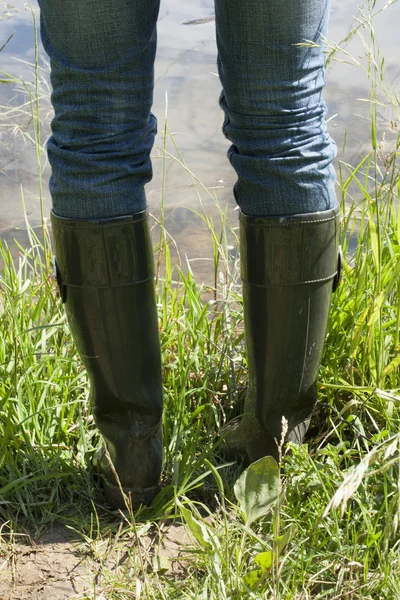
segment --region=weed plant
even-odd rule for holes
[[[366,50],[364,67],[371,83],[371,150],[355,165],[339,163],[339,190],[342,212],[341,242],[344,258],[342,281],[334,296],[320,380],[318,404],[305,446],[291,446],[278,467],[267,458],[257,489],[265,497],[259,512],[254,512],[254,496],[245,471],[234,488],[242,466],[225,463],[219,454],[221,425],[240,412],[246,387],[246,362],[237,264],[229,258],[227,239],[236,237],[235,226],[219,208],[219,224],[199,210],[208,228],[214,251],[215,285],[213,290],[197,283],[191,270],[173,264],[171,257],[173,242],[163,226],[163,205],[157,227],[160,234],[155,250],[165,405],[164,421],[165,441],[164,487],[151,508],[112,514],[104,505],[90,461],[101,443],[88,406],[87,378],[76,352],[54,284],[45,218],[43,244],[30,229],[30,245],[15,264],[5,243],[0,246],[3,267],[0,278],[0,551],[7,555],[15,532],[37,532],[58,521],[74,529],[101,566],[87,597],[120,600],[128,598],[198,600],[281,599],[400,599],[399,525],[400,509],[400,354],[400,217],[397,203],[400,187],[398,122],[400,102],[387,81],[383,60],[379,56],[373,26],[375,2],[369,1],[360,14],[360,25],[352,34],[362,35]],[[160,554],[160,540],[171,525],[184,524],[192,537],[179,561],[178,575]],[[185,165],[165,122],[163,160],[178,160],[200,193],[207,192]],[[390,113],[393,144],[389,148],[377,118],[383,106]],[[129,558],[116,569],[108,568],[106,558],[111,549],[123,549]],[[37,104],[33,94],[34,140],[41,155]],[[339,44],[331,49],[330,60],[349,60]]]

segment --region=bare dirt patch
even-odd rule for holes
[[[60,527],[35,540],[25,536],[16,540],[9,544],[3,543],[0,549],[0,600],[66,600],[78,595],[88,588],[87,571],[84,567],[80,544],[70,541],[72,536],[68,530]]]
[[[119,535],[86,543],[80,540],[67,528],[59,526],[45,533],[35,540],[27,536],[16,538],[9,542],[2,540],[0,547],[0,600],[77,600],[93,598],[93,590],[96,589],[96,598],[101,597],[101,590],[109,590],[113,581],[123,581],[135,580],[140,574],[139,566],[144,565],[147,572],[156,571],[178,580],[185,576],[185,555],[187,547],[191,542],[185,527],[181,525],[172,525],[156,531],[151,530],[143,536]]]

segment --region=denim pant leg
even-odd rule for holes
[[[331,209],[336,205],[335,178],[332,161],[336,153],[336,146],[327,133],[324,119],[326,110],[322,97],[324,83],[324,49],[323,36],[327,35],[330,0],[215,0],[219,73],[223,88],[220,104],[225,113],[223,131],[232,144],[227,155],[238,176],[234,191],[237,203],[245,214],[256,216],[290,215]]]
[[[61,217],[89,219],[94,218],[108,218],[142,211],[146,205],[144,186],[152,177],[150,154],[156,131],[156,119],[150,112],[153,99],[154,65],[156,46],[156,25],[160,0],[39,0],[41,15],[41,35],[44,47],[51,60],[52,103],[56,114],[52,122],[52,135],[48,144],[48,154],[52,169],[50,184],[54,212]]]

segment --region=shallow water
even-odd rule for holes
[[[160,14],[154,111],[159,120],[159,133],[154,151],[154,178],[147,188],[150,211],[157,213],[159,209],[162,181],[162,163],[161,154],[163,121],[168,97],[168,122],[186,165],[206,187],[216,193],[223,207],[228,205],[229,216],[235,219],[231,190],[235,176],[226,158],[228,143],[221,134],[222,115],[218,105],[220,86],[217,74],[214,23],[210,18],[213,14],[213,0],[163,0]],[[28,107],[19,110],[23,96],[14,86],[0,85],[0,235],[10,241],[16,236],[23,244],[25,222],[21,199],[22,189],[29,221],[34,225],[40,222],[39,196],[36,155],[32,144],[26,135],[32,133]],[[368,78],[361,68],[335,61],[328,68],[325,98],[328,106],[331,133],[338,143],[339,158],[354,162],[370,144],[369,106],[359,98],[368,98]],[[167,164],[167,180],[165,198],[168,231],[178,242],[182,256],[207,259],[204,263],[196,261],[196,269],[205,279],[210,269],[211,243],[202,221],[191,209],[201,210],[199,199],[192,181],[184,169],[172,159]],[[22,75],[28,82],[33,80],[34,51],[32,17],[28,3],[16,0],[11,3],[0,5],[0,47],[13,32],[13,37],[0,55],[0,69],[16,76]],[[400,75],[398,35],[396,24],[400,22],[400,3],[396,2],[377,17],[375,23],[377,40],[385,57],[386,67],[391,82],[396,85]],[[357,0],[333,0],[329,39],[337,43],[341,41],[356,24]],[[43,143],[49,134],[50,112],[47,58],[39,45],[41,61],[40,79],[42,131]],[[361,37],[357,36],[345,48],[365,66],[365,49]],[[390,113],[382,112],[379,123],[390,139]],[[200,194],[206,210],[216,214],[213,202],[201,187]],[[43,152],[42,165],[45,184],[50,172]],[[49,194],[45,185],[45,213],[50,211]],[[347,140],[345,155],[341,150],[346,130]],[[384,6],[387,0],[377,0],[376,10]],[[184,21],[203,20],[199,24],[185,25]],[[38,19],[38,8],[34,3],[34,13]],[[175,152],[170,141],[168,150]]]

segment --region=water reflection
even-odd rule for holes
[[[167,97],[168,101],[168,122],[181,155],[187,166],[212,193],[216,193],[222,205],[229,207],[228,213],[234,219],[231,189],[236,178],[226,158],[228,143],[220,133],[222,116],[217,102],[220,86],[216,71],[216,54],[214,24],[209,18],[213,15],[213,0],[163,0],[159,22],[159,44],[156,68],[156,84],[154,110],[160,120],[159,133],[154,151],[154,178],[147,188],[150,210],[158,214],[162,183],[162,127]],[[40,221],[37,161],[31,138],[34,133],[31,119],[28,90],[12,85],[0,85],[1,116],[0,121],[0,236],[12,239],[17,228],[25,228],[21,199],[22,186],[28,218],[33,225]],[[332,134],[338,142],[339,157],[354,163],[370,146],[369,115],[369,106],[358,98],[368,98],[368,81],[363,69],[344,62],[333,62],[328,69],[328,85],[325,96],[332,119],[329,125]],[[207,211],[216,212],[208,193],[200,186],[197,193],[193,181],[177,161],[168,158],[165,197],[168,231],[177,239],[182,256],[212,258],[211,244],[202,221],[189,207],[200,211],[199,194]],[[0,46],[14,32],[13,37],[0,55],[1,69],[16,76],[22,76],[28,82],[34,82],[33,66],[35,56],[33,40],[32,14],[28,3],[15,0],[0,8],[1,35]],[[398,56],[397,28],[392,24],[399,22],[400,5],[396,3],[376,17],[376,35],[385,57],[388,76],[395,85],[400,75]],[[356,24],[355,17],[358,13],[357,0],[333,0],[329,39],[339,42]],[[50,112],[47,59],[39,45],[40,56],[41,134],[43,144],[49,134]],[[345,48],[365,65],[365,47],[362,37],[367,33],[363,30]],[[49,213],[50,205],[46,182],[49,171],[44,151],[42,161],[45,213]],[[391,115],[382,110],[379,119],[388,139],[392,136],[389,126]],[[341,149],[346,129],[348,130],[346,151],[343,156]],[[205,20],[197,25],[183,25],[184,21]],[[386,0],[377,0],[376,10],[385,6]],[[204,277],[209,267],[208,261],[202,270]],[[168,141],[168,150],[174,153],[173,144]],[[38,8],[34,4],[33,12],[38,18]],[[24,241],[23,232],[18,232],[19,240]],[[201,265],[196,261],[196,271]]]

